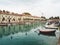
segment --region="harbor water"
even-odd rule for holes
[[[34,23],[34,24],[20,25],[6,26],[0,26],[0,45],[57,45],[57,41],[56,36],[52,36],[44,35],[40,34],[39,36],[38,31],[36,32],[34,32],[40,28],[44,28],[43,27],[44,24],[40,23]]]

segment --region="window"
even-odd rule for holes
[[[13,18],[13,21],[15,21],[15,18]]]
[[[18,18],[19,22],[21,19],[22,18]]]
[[[6,19],[3,17],[2,20],[3,21]]]

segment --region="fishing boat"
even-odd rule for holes
[[[42,34],[55,34],[55,31],[57,30],[53,29],[43,29],[41,30],[40,28],[39,33]]]

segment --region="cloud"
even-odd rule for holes
[[[51,0],[52,3],[60,3],[60,0]]]
[[[48,17],[53,16],[59,16],[60,14],[60,0],[0,0],[0,9],[4,10],[2,9],[8,10],[14,12],[22,13],[25,12],[29,12],[33,15],[40,16],[42,16],[42,13],[44,13],[43,17],[44,16]]]

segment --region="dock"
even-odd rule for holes
[[[60,45],[60,36],[57,43],[57,45]]]

